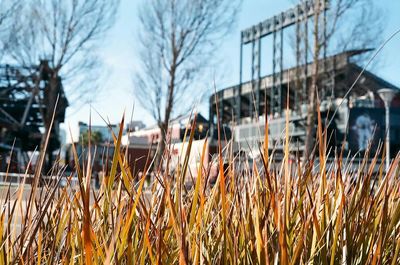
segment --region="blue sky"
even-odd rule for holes
[[[112,123],[118,123],[125,109],[129,120],[133,105],[135,105],[134,112],[134,120],[143,120],[148,126],[153,123],[151,116],[144,110],[140,106],[135,100],[132,77],[139,64],[136,52],[138,47],[134,40],[137,36],[138,22],[137,18],[138,6],[142,0],[121,0],[121,4],[115,25],[105,37],[99,50],[99,56],[104,60],[106,71],[104,71],[107,81],[103,84],[99,93],[93,96],[92,102],[83,106],[72,106],[68,108],[66,122],[63,127],[72,129],[74,140],[77,136],[77,127],[78,121],[88,121],[90,106],[95,109]],[[219,65],[214,66],[214,70],[219,77],[217,84],[218,89],[238,83],[239,63],[239,44],[240,30],[246,28],[293,6],[293,0],[243,0],[242,8],[240,12],[238,22],[232,34],[227,37],[217,52]],[[390,42],[379,56],[381,61],[379,68],[373,69],[375,73],[395,84],[400,86],[400,35]],[[385,39],[400,28],[400,0],[375,0],[378,6],[383,9],[387,24],[383,34]],[[103,121],[96,112],[92,110],[92,124],[103,125]],[[202,113],[206,114],[208,105],[206,100],[199,108]]]

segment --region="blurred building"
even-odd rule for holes
[[[119,132],[119,124],[111,124],[109,125],[92,125],[90,126],[91,130],[92,133],[96,132],[100,134],[104,142],[113,142],[112,132],[117,136]],[[79,122],[78,124],[79,130],[79,139],[81,139],[83,135],[87,133],[89,129],[89,125],[88,124],[83,122]]]
[[[138,143],[151,143],[156,144],[160,141],[161,133],[159,126],[156,125],[149,127],[128,133],[124,135],[123,142],[127,145],[135,143],[135,141]],[[190,116],[190,114],[182,115],[170,121],[169,130],[169,134],[171,138],[171,142],[174,143],[183,141],[186,130],[188,134],[190,134],[192,123],[194,116]],[[209,129],[209,123],[207,119],[203,116],[201,114],[197,114],[196,121],[196,125],[194,137],[196,139],[204,139],[206,136]]]
[[[241,31],[240,42],[238,84],[221,90],[211,96],[209,114],[211,133],[215,133],[216,124],[233,129],[234,140],[242,151],[252,150],[251,154],[258,155],[259,145],[264,139],[265,133],[269,135],[269,146],[277,151],[282,150],[285,134],[290,135],[293,150],[304,150],[306,137],[306,125],[311,87],[317,86],[321,114],[325,120],[332,120],[327,129],[331,146],[345,146],[346,150],[357,152],[365,150],[366,143],[371,142],[374,149],[383,138],[385,130],[383,103],[376,91],[385,87],[399,92],[399,88],[367,70],[358,64],[360,57],[368,57],[371,49],[348,50],[337,54],[328,54],[327,26],[320,27],[321,40],[318,44],[320,50],[318,62],[313,62],[312,43],[310,32],[315,22],[315,1],[306,0],[291,8],[245,29]],[[391,107],[391,149],[393,154],[399,150],[400,128],[400,94],[393,101]],[[287,60],[285,47],[287,32],[291,35],[295,54],[293,68],[283,68]],[[329,1],[319,1],[318,11],[322,21],[327,21],[326,11],[331,8]],[[266,38],[272,39],[271,51],[271,56],[267,56],[262,42]],[[272,71],[266,75],[262,75],[266,58]],[[250,80],[244,81],[243,74],[245,68],[250,69]],[[290,120],[289,132],[284,132],[286,113]],[[264,131],[266,116],[269,122],[269,132]],[[250,48],[250,55],[244,52],[245,47]],[[250,60],[244,60],[245,53]]]
[[[252,80],[241,84],[223,89],[210,97],[210,126],[215,128],[217,123],[217,108],[218,106],[220,124],[231,127],[234,131],[235,141],[244,149],[251,149],[258,150],[257,145],[263,141],[265,130],[265,115],[268,115],[269,123],[269,134],[270,146],[278,150],[283,148],[283,131],[285,127],[285,112],[289,110],[290,124],[290,134],[294,149],[304,147],[306,136],[306,127],[308,94],[303,85],[310,87],[312,80],[312,63],[295,68],[285,69],[282,74],[282,82],[279,86],[279,108],[271,109],[270,100],[271,90],[278,88],[272,84],[273,75],[268,75],[260,78],[260,87],[255,91]],[[383,139],[385,132],[384,105],[377,92],[380,88],[389,88],[400,91],[399,88],[358,65],[354,58],[367,50],[355,50],[334,55],[320,61],[322,69],[318,76],[320,93],[319,98],[321,103],[320,108],[323,118],[333,114],[338,109],[335,117],[328,117],[334,120],[330,127],[331,144],[341,146],[344,140],[347,149],[355,152],[365,150],[366,145],[370,140],[375,148]],[[395,154],[400,148],[400,92],[392,102],[391,107],[391,139],[392,153]],[[310,74],[298,76],[298,72]],[[255,98],[254,93],[260,95]],[[360,76],[359,81],[355,80]],[[303,70],[308,67],[308,71]]]
[[[192,146],[192,151],[193,155],[190,162],[194,165],[199,162],[199,154],[203,145],[209,129],[209,121],[200,114],[196,114],[196,127],[192,128],[194,116],[188,115],[182,115],[170,121],[170,127],[169,131],[171,148],[171,162],[170,167],[174,168],[178,162],[180,162],[182,158],[182,152],[185,153],[187,149],[187,144],[191,130],[194,130],[194,140]],[[145,128],[125,134],[122,139],[122,145],[128,147],[128,158],[130,162],[136,169],[136,171],[140,171],[144,169],[145,165],[149,158],[153,158],[157,149],[157,146],[161,138],[161,132],[157,125],[151,127]],[[185,137],[185,132],[187,136],[186,142],[183,141]]]
[[[127,133],[132,132],[138,131],[145,128],[146,126],[143,122],[138,120],[139,121],[132,121],[126,125],[126,131]]]

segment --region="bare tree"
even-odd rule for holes
[[[97,49],[101,39],[109,28],[113,25],[117,9],[119,4],[119,0],[67,0],[63,1],[57,0],[25,0],[24,6],[17,15],[14,22],[12,46],[10,57],[21,65],[29,66],[37,64],[40,59],[48,60],[50,68],[54,70],[54,75],[62,75],[64,81],[76,84],[76,80],[86,79],[85,85],[78,88],[74,87],[66,91],[71,101],[80,100],[89,94],[96,86],[90,83],[99,77],[95,72],[99,63]]]
[[[188,107],[197,99],[201,93],[193,89],[204,67],[209,64],[216,52],[218,45],[224,36],[231,30],[237,15],[240,0],[151,0],[143,1],[140,11],[140,23],[141,29],[139,39],[141,46],[140,56],[142,65],[142,69],[135,75],[135,88],[136,94],[142,106],[150,112],[161,130],[161,134],[157,164],[161,161],[161,157],[165,147],[165,142],[171,116],[178,108],[178,103]]]
[[[9,46],[9,42],[12,35],[12,25],[14,14],[21,8],[22,2],[21,0],[14,0],[16,1],[8,0],[0,0],[0,61],[7,50]]]
[[[308,106],[305,151],[307,158],[310,154],[314,137],[316,105],[316,92],[319,91],[319,78],[321,71],[320,60],[324,50],[328,53],[335,53],[355,49],[365,49],[377,47],[382,39],[382,33],[384,21],[381,10],[376,7],[373,0],[335,0],[329,1],[329,10],[325,11],[321,9],[321,5],[324,0],[314,0],[314,7],[315,13],[314,18],[314,22],[311,34],[313,40],[312,45],[306,48],[311,52],[313,61],[311,86],[308,89]],[[368,54],[365,53],[358,58],[361,64]]]
[[[318,32],[318,41],[321,48],[326,41],[326,44],[328,52],[341,52],[356,49],[369,49],[374,48],[381,44],[383,38],[382,33],[384,28],[385,20],[382,10],[376,6],[376,1],[370,0],[330,0],[330,8],[326,13],[326,40],[324,40],[323,27],[324,21],[320,20],[320,28]],[[360,59],[366,59],[361,57]]]
[[[55,104],[60,92],[60,77],[62,76],[64,84],[68,84],[66,91],[70,102],[76,102],[89,95],[93,97],[93,91],[96,87],[94,80],[98,77],[97,72],[99,63],[96,51],[100,40],[113,24],[119,1],[118,0],[25,0],[23,5],[14,17],[13,32],[10,40],[11,44],[8,50],[7,59],[24,66],[33,66],[44,60],[39,70],[39,76],[45,71],[48,76],[49,91],[45,97],[38,99],[45,102],[47,106],[46,111],[42,113],[45,132],[42,137],[41,150],[43,150],[46,134],[54,129],[51,125],[52,116],[55,109]],[[84,80],[79,85],[75,80]]]

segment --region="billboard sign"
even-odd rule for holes
[[[348,137],[349,149],[353,152],[365,152],[371,142],[371,152],[373,153],[377,150],[379,143],[383,143],[385,135],[385,108],[359,108],[352,108],[350,111],[348,129]],[[399,148],[397,144],[400,137],[400,109],[396,108],[391,108],[390,113],[390,123],[391,131],[390,138],[392,154],[397,153]]]
[[[385,130],[385,121],[384,117],[385,113],[384,109],[379,108],[352,108],[350,111],[348,131],[348,137],[349,149],[353,152],[365,152],[370,144],[373,152],[376,151],[379,144],[383,139],[384,134]]]

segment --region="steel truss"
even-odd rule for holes
[[[60,77],[49,66],[47,61],[41,61],[39,65],[30,67],[19,67],[7,65],[0,65],[0,140],[2,152],[8,152],[7,147],[13,146],[24,152],[39,150],[43,142],[43,133],[50,130],[50,136],[47,148],[47,152],[49,156],[47,160],[51,162],[51,153],[60,147],[59,134],[59,124],[64,121],[66,108],[68,104],[64,91]],[[53,124],[50,129],[51,120],[54,112],[55,113]],[[58,97],[58,105],[55,105]]]
[[[298,72],[298,79],[300,83],[300,75],[307,77],[308,49],[308,23],[309,19],[315,15],[315,7],[314,0],[306,0],[293,8],[246,29],[241,32],[240,60],[239,87],[236,96],[237,111],[236,116],[239,122],[242,110],[241,102],[243,78],[243,47],[248,44],[252,44],[251,68],[252,88],[251,105],[251,116],[253,117],[259,115],[261,79],[261,39],[268,36],[272,35],[273,39],[273,48],[272,69],[273,83],[269,95],[269,111],[273,115],[282,113],[282,94],[283,72],[283,65],[284,51],[283,47],[284,41],[284,30],[296,24],[296,62],[297,66],[301,65],[301,54],[304,53],[304,66],[303,73]],[[329,6],[329,0],[321,0],[319,8],[322,12],[324,23],[324,40],[326,37],[326,12]],[[301,97],[303,101],[307,98],[307,78],[301,79]],[[326,41],[324,41],[323,52],[324,60],[326,57]],[[300,97],[296,88],[295,97],[296,102]],[[264,99],[266,105],[267,92]],[[300,67],[298,71],[301,71]]]

